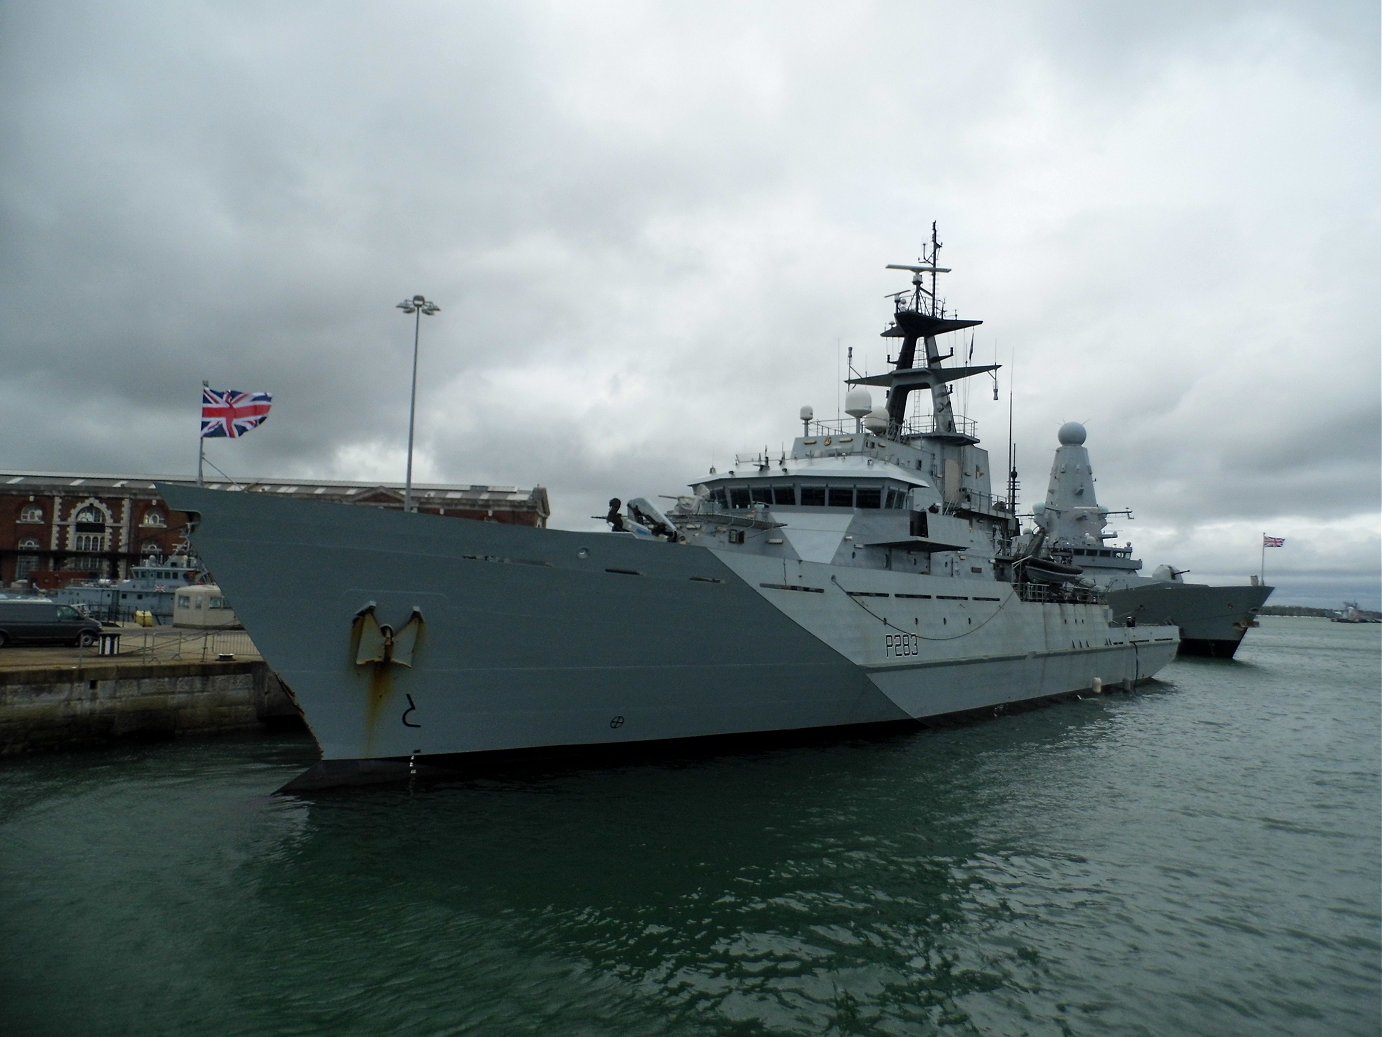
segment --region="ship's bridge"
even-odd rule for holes
[[[765,505],[771,507],[808,507],[878,509],[924,508],[940,499],[932,484],[916,471],[861,453],[784,457],[774,462],[763,456],[737,460],[735,470],[700,480],[713,503],[732,509]]]

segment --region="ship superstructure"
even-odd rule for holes
[[[696,484],[694,497],[682,497],[670,512],[670,521],[688,543],[741,548],[740,552],[793,562],[823,563],[843,569],[1005,583],[1030,598],[1079,598],[1081,590],[1066,580],[1063,592],[1044,579],[1022,579],[1025,560],[1007,556],[1018,526],[1009,501],[993,493],[988,452],[980,447],[974,423],[953,410],[951,383],[997,370],[998,365],[945,366],[953,351],[941,351],[939,336],[979,326],[982,321],[947,316],[935,290],[936,275],[949,272],[935,262],[940,246],[933,236],[932,248],[924,263],[888,266],[912,272],[913,290],[896,294],[893,319],[883,336],[902,340],[891,370],[879,375],[850,377],[845,421],[815,421],[811,407],[801,408],[802,434],[776,460],[767,452],[737,459],[734,470],[710,474]],[[916,390],[928,390],[932,409],[929,417],[908,417],[908,397]],[[648,514],[646,500],[632,505],[630,518]],[[875,408],[869,388],[884,389],[884,401]]]

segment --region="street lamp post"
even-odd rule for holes
[[[440,307],[419,294],[396,305],[406,314],[415,316],[415,330],[409,420],[404,508],[405,512],[412,510],[411,492],[413,447],[420,319],[422,315],[430,316],[440,311]]]

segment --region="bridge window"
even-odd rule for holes
[[[825,506],[825,487],[818,485],[803,485],[801,488],[801,504],[804,506]]]
[[[860,487],[856,492],[856,499],[857,507],[876,509],[881,507],[881,489]]]

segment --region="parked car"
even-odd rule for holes
[[[28,644],[69,644],[86,647],[94,644],[103,628],[98,621],[84,617],[72,606],[59,604],[45,599],[0,599],[0,646]]]

